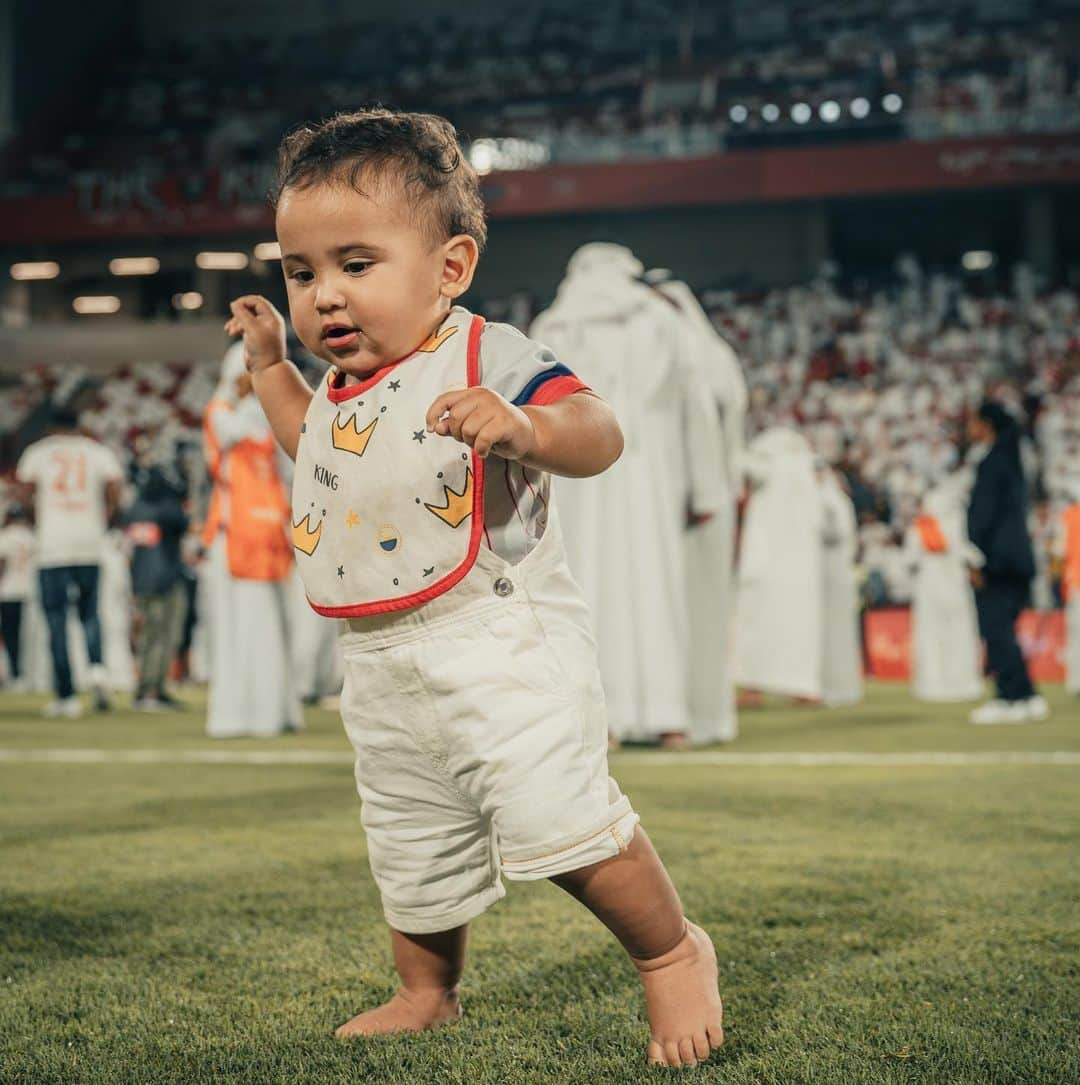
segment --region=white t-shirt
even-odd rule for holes
[[[516,406],[552,404],[587,387],[545,345],[529,338],[510,325],[489,322],[484,328],[480,344],[480,385],[493,389]],[[484,544],[513,565],[523,559],[536,544],[546,528],[550,481],[547,473],[491,455],[485,470],[485,525]]]
[[[36,484],[37,563],[39,567],[50,567],[99,564],[107,529],[105,491],[107,483],[122,480],[122,471],[116,455],[105,446],[87,437],[63,434],[47,437],[27,448],[16,467],[18,481]]]
[[[14,523],[0,529],[0,558],[4,563],[4,570],[0,578],[0,602],[23,601],[30,597],[34,564],[34,538],[32,530],[24,524]]]

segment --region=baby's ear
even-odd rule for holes
[[[475,239],[463,233],[452,238],[443,244],[443,263],[441,287],[442,295],[455,300],[465,293],[471,284],[478,261],[479,251]]]

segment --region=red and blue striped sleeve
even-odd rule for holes
[[[503,324],[486,324],[481,342],[481,384],[497,392],[516,406],[533,405],[551,405],[570,395],[590,389],[544,345],[528,338],[511,326]]]

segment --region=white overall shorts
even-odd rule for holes
[[[613,857],[628,846],[639,818],[608,773],[606,712],[587,609],[567,566],[556,516],[551,514],[541,541],[514,566],[483,546],[466,577],[450,591],[414,610],[354,619],[343,637],[345,680],[341,708],[345,728],[356,754],[356,776],[371,865],[389,925],[406,933],[436,933],[468,922],[505,894],[499,873],[521,880],[548,878]]]

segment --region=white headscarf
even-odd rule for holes
[[[226,448],[245,437],[262,441],[270,432],[269,423],[256,396],[251,393],[241,399],[236,388],[237,381],[246,371],[242,341],[238,341],[229,347],[224,356],[219,379],[212,399],[230,405],[230,412],[220,412],[216,423],[218,438]]]
[[[643,266],[628,248],[608,243],[589,243],[578,249],[568,263],[566,275],[559,287],[552,306],[538,317],[530,334],[543,340],[548,329],[567,324],[606,319],[624,319],[627,315],[656,303],[656,297],[652,290],[637,280],[643,272]]]

